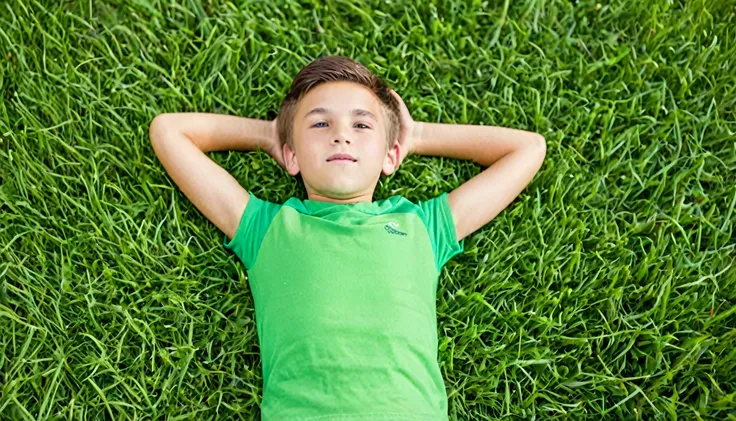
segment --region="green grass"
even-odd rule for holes
[[[11,0],[0,8],[0,419],[253,419],[258,417],[262,380],[252,301],[243,266],[221,246],[222,236],[185,198],[158,163],[148,140],[148,124],[158,112],[203,111],[272,119],[293,77],[301,67],[320,55],[343,54],[363,62],[403,95],[416,120],[510,126],[537,131],[547,138],[547,158],[540,173],[516,201],[487,226],[466,239],[466,251],[444,267],[438,293],[439,362],[447,385],[451,420],[485,420],[516,416],[527,419],[736,419],[736,113],[736,3],[729,1],[482,1],[448,0],[413,6],[403,1],[283,3],[279,9],[272,2],[133,0],[121,1]],[[480,171],[473,163],[413,156],[393,177],[381,180],[374,199],[400,194],[421,201],[456,187]],[[305,195],[302,187],[263,152],[209,154],[257,196],[274,201]]]

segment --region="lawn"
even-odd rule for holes
[[[202,111],[272,119],[297,70],[316,57],[339,54],[358,60],[386,80],[404,98],[417,121],[508,126],[536,131],[547,138],[547,157],[539,174],[506,211],[466,240],[465,252],[443,268],[437,295],[440,367],[446,383],[451,420],[530,419],[736,419],[736,2],[728,1],[431,1],[318,1],[10,0],[0,5],[0,419],[258,419],[262,382],[253,303],[243,265],[222,247],[222,234],[187,201],[156,159],[148,138],[149,122],[161,112]],[[380,181],[374,200],[397,195],[420,201],[454,189],[482,169],[472,163],[412,155],[395,175]],[[208,154],[258,196],[275,202],[306,195],[303,186],[262,152],[220,152]]]

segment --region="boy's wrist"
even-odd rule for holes
[[[425,124],[424,122],[416,122],[416,120],[412,130],[411,137],[411,147],[410,154],[421,154],[421,149],[423,141],[422,140],[424,134]]]
[[[267,131],[264,136],[264,143],[263,147],[268,148],[278,144],[279,142],[277,123],[277,119],[269,121],[267,127]]]
[[[253,132],[256,141],[253,150],[258,149],[266,151],[270,151],[273,146],[275,145],[278,140],[276,133],[275,121],[263,120],[258,120],[257,126],[253,127],[257,130]]]

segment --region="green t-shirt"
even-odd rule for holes
[[[229,242],[226,235],[222,244],[245,264],[255,305],[255,316],[262,360],[263,396],[261,410],[262,420],[447,420],[447,396],[437,360],[438,347],[436,309],[436,295],[439,273],[445,262],[463,251],[464,241],[458,242],[446,193],[417,205],[400,196],[369,203],[338,204],[290,198],[282,205],[261,200],[251,194],[235,235]]]

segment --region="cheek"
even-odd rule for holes
[[[383,138],[374,139],[370,142],[370,146],[368,146],[370,155],[375,156],[382,159],[388,152],[386,144]]]
[[[310,133],[308,134],[304,134],[300,139],[300,151],[299,155],[303,157],[303,159],[308,159],[312,158],[319,153],[319,149],[320,141],[319,136]]]
[[[312,138],[312,134],[309,132],[303,132],[299,134],[299,144],[302,145],[306,145],[312,143],[313,139]]]

